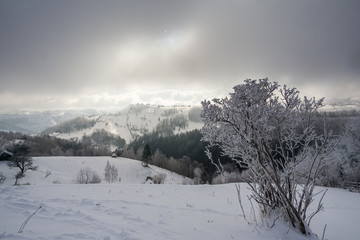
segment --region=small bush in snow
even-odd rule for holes
[[[6,178],[0,171],[0,184],[4,182],[6,179]]]
[[[46,178],[51,175],[51,171],[49,170],[47,170],[45,176]]]
[[[81,169],[78,174],[76,178],[75,182],[79,184],[90,184],[101,183],[101,179],[99,175],[94,171],[91,168],[87,167],[82,169]]]
[[[117,180],[118,176],[118,171],[116,167],[115,169],[115,166],[110,164],[108,160],[104,171],[105,181],[107,181],[109,183],[115,182]]]
[[[240,173],[238,171],[234,171],[230,172],[225,171],[220,174],[219,174],[212,179],[212,184],[222,184],[227,183],[242,182],[242,178]]]
[[[201,184],[202,180],[201,178],[203,173],[202,169],[198,167],[196,167],[193,171],[194,177],[193,182],[194,180],[194,184]]]
[[[163,184],[166,178],[166,174],[164,173],[160,173],[156,175],[155,175],[152,180],[154,184]]]
[[[194,180],[193,179],[185,178],[182,183],[184,185],[194,185]]]

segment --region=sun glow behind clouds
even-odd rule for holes
[[[155,38],[151,38],[139,36],[131,39],[122,43],[117,51],[118,71],[120,76],[141,76],[147,75],[152,76],[155,72],[155,77],[167,72],[169,73],[175,68],[176,64],[182,56],[193,49],[196,42],[196,34],[194,30],[184,31],[176,31],[172,32],[165,30],[161,35]]]

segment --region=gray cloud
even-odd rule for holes
[[[152,101],[160,96],[164,99],[169,98],[167,94],[144,98],[146,92],[155,94],[159,91],[184,92],[177,97],[179,101],[190,92],[204,92],[204,98],[213,97],[207,93],[225,89],[231,92],[231,87],[245,79],[268,77],[272,80],[286,83],[310,94],[318,94],[328,97],[342,97],[358,94],[360,71],[360,29],[359,1],[324,1],[259,1],[151,1],[15,1],[1,0],[0,6],[0,78],[2,87],[0,91],[1,108],[20,108],[31,104],[28,100],[20,101],[23,96],[42,102],[49,102],[49,107],[74,106],[97,94],[103,96],[128,96],[135,92],[144,95],[134,99],[148,99]],[[100,106],[99,99],[97,103],[90,101],[94,106]],[[344,89],[340,94],[338,88]],[[176,99],[176,94],[170,97]]]

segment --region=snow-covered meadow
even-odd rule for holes
[[[140,162],[124,158],[96,157],[53,157],[51,158],[34,158],[34,164],[39,166],[37,171],[29,171],[20,183],[31,185],[12,186],[16,169],[9,170],[5,162],[0,162],[1,172],[8,178],[0,187],[0,239],[122,239],[126,240],[135,239],[159,240],[164,239],[262,239],[308,239],[293,231],[289,226],[278,220],[273,228],[268,228],[267,223],[262,223],[258,216],[255,220],[251,215],[251,204],[245,199],[248,192],[246,185],[241,184],[243,205],[251,223],[249,225],[244,219],[240,209],[234,184],[216,185],[182,185],[184,178],[173,173],[155,167],[147,168],[142,167]],[[314,217],[310,228],[321,238],[325,224],[327,224],[325,239],[358,239],[360,232],[358,221],[360,214],[360,194],[341,189],[329,188],[324,200],[325,210]],[[104,181],[100,184],[82,185],[73,183],[79,169],[88,166],[102,175],[108,159],[118,170],[121,180],[109,185]],[[166,173],[167,177],[164,185],[149,184],[143,184],[147,176],[153,176],[159,173]],[[27,218],[41,206],[37,213],[29,220],[22,233],[18,233],[20,227]]]
[[[165,184],[182,184],[183,182],[189,180],[182,176],[155,166],[150,166],[150,168],[144,168],[140,161],[124,158],[113,158],[106,156],[102,157],[33,157],[34,162],[33,165],[39,168],[35,171],[30,171],[26,172],[25,176],[19,180],[19,184],[43,185],[44,184],[70,184],[75,183],[76,177],[81,169],[89,167],[102,177],[104,184],[104,171],[107,161],[116,167],[118,171],[119,180],[115,183],[132,184],[144,184],[148,176],[152,177],[160,173],[165,173],[166,175]],[[1,169],[7,168],[7,171],[0,170],[5,176],[6,178],[4,185],[12,185],[15,181],[15,175],[18,170],[17,168],[8,169],[8,168],[5,162],[0,162]]]

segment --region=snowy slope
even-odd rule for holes
[[[172,172],[150,165],[150,167],[146,168],[142,166],[140,161],[124,158],[113,158],[106,156],[101,157],[33,157],[34,162],[33,165],[39,168],[35,171],[30,171],[26,172],[26,176],[20,179],[18,183],[23,184],[40,185],[49,184],[73,184],[80,169],[89,167],[97,173],[104,180],[104,171],[107,161],[118,169],[118,174],[121,180],[116,182],[116,184],[140,184],[145,183],[147,177],[152,177],[161,173],[165,173],[166,175],[165,184],[181,184],[186,180],[184,177]],[[5,182],[1,185],[12,185],[15,181],[15,175],[18,170],[17,168],[9,169],[5,162],[0,162],[0,170],[6,178]],[[50,175],[46,177],[46,173],[50,173]]]
[[[9,170],[5,162],[0,162],[0,170],[7,178],[6,182],[0,185],[0,239],[78,239],[133,240],[204,239],[208,240],[229,239],[253,239],[260,240],[273,239],[278,240],[283,239],[296,240],[315,239],[310,237],[305,237],[296,232],[285,223],[278,220],[273,228],[269,228],[267,223],[262,223],[259,217],[253,218],[251,212],[251,204],[245,199],[249,192],[245,184],[240,184],[244,208],[250,224],[244,220],[238,202],[234,184],[216,185],[176,185],[183,182],[184,178],[180,176],[159,168],[145,168],[137,161],[123,158],[95,157],[36,157],[33,162],[39,167],[37,171],[29,171],[21,181],[31,185],[12,186],[16,169]],[[360,236],[360,229],[358,225],[358,217],[360,213],[360,194],[341,189],[329,188],[324,201],[325,210],[314,217],[311,225],[312,231],[321,238],[325,224],[327,224],[325,239],[334,240],[340,239],[355,240]],[[101,174],[108,160],[118,168],[122,182],[85,185],[73,184],[74,177],[80,168],[87,166]],[[159,172],[167,173],[166,184],[158,185],[142,184],[146,176],[155,174]],[[27,218],[41,206],[37,213],[30,219],[21,233],[18,232],[20,227]],[[46,171],[52,172],[47,178]],[[316,202],[311,208],[316,208]],[[324,190],[320,187],[316,190]]]
[[[182,115],[188,119],[188,125],[185,129],[176,128],[175,133],[184,132],[202,128],[203,122],[198,122],[190,121],[188,117],[188,113],[191,108],[190,106],[181,106],[169,107],[149,105],[138,104],[136,105],[131,105],[123,110],[116,114],[105,114],[88,117],[88,119],[96,121],[96,123],[93,127],[69,133],[58,133],[56,132],[50,135],[65,139],[80,139],[85,135],[90,135],[97,130],[103,129],[109,132],[120,136],[128,143],[137,136],[141,136],[145,133],[153,131],[161,120],[168,119],[177,115]],[[173,113],[168,113],[173,109]]]
[[[269,228],[257,218],[257,223],[252,219],[250,225],[243,219],[237,199],[234,184],[210,186],[206,185],[157,185],[135,184],[99,184],[87,185],[65,184],[54,184],[52,185],[0,186],[0,239],[73,239],[136,240],[202,239],[207,240],[253,239],[260,240],[275,239],[303,240],[312,238],[307,238],[295,232],[284,223],[277,221],[273,228]],[[358,239],[360,232],[358,225],[358,217],[360,213],[360,194],[337,189],[329,189],[328,194],[324,201],[325,211],[320,213],[313,219],[312,226],[313,231],[321,238],[324,226],[327,223],[325,239],[334,240],[342,239],[353,240]],[[39,206],[43,207],[28,221],[22,233],[18,233],[20,226]],[[245,212],[250,213],[251,206],[247,201],[243,201]],[[248,192],[245,185],[242,185],[243,200]]]

